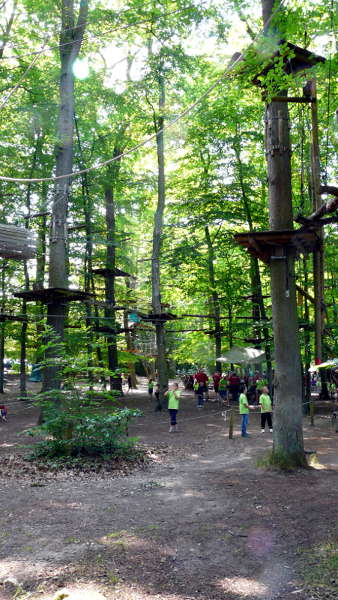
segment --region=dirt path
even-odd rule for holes
[[[224,423],[215,404],[208,403],[202,414],[197,412],[191,397],[184,398],[179,416],[180,433],[168,434],[167,413],[154,413],[151,403],[142,393],[125,400],[128,406],[142,406],[145,414],[132,426],[132,433],[138,435],[144,443],[162,448],[157,463],[124,479],[86,475],[82,477],[59,476],[52,480],[35,482],[26,478],[6,478],[1,481],[0,550],[0,599],[51,599],[59,589],[68,588],[71,600],[98,600],[100,596],[110,600],[235,600],[337,598],[336,581],[330,580],[317,595],[311,596],[298,572],[302,560],[310,570],[308,552],[332,539],[337,521],[338,461],[337,455],[338,437],[330,426],[329,420],[317,418],[315,428],[305,427],[306,447],[317,452],[320,468],[286,475],[256,469],[256,461],[271,445],[271,434],[259,434],[257,415],[251,417],[250,438],[228,440]],[[34,419],[34,409],[14,410],[7,430],[1,429],[3,460],[11,453],[21,452],[22,437],[17,433]]]

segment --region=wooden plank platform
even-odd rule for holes
[[[28,317],[23,316],[10,313],[4,313],[0,311],[0,322],[12,321],[21,322],[26,322],[28,321]]]
[[[150,314],[143,317],[142,316],[142,321],[151,322],[155,323],[158,322],[164,322],[177,319],[177,315],[175,315],[171,313],[157,313],[159,314],[154,313],[150,313]]]
[[[307,254],[319,248],[320,244],[320,240],[315,231],[299,229],[297,230],[263,231],[257,232],[247,232],[235,234],[234,237],[235,241],[247,249],[249,253],[263,261],[264,263],[269,264],[271,256],[274,254],[277,248],[284,248],[291,247],[296,248],[297,254]]]
[[[92,272],[94,275],[98,275],[103,277],[106,278],[110,276],[119,277],[130,277],[134,279],[136,279],[136,277],[120,269],[116,268],[112,269],[108,268],[96,268],[98,269],[93,269]]]
[[[63,301],[63,302],[82,301],[84,302],[90,300],[94,295],[80,290],[68,288],[43,288],[45,289],[32,290],[13,293],[15,297],[25,299],[27,302],[32,301],[38,301],[47,304]]]

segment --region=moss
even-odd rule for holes
[[[260,457],[257,461],[257,466],[263,468],[267,468],[272,467],[285,472],[292,471],[299,468],[307,468],[308,464],[306,460],[305,454],[301,453],[286,453],[280,450],[279,451],[273,450]]]

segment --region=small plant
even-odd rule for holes
[[[92,384],[93,377],[109,376],[116,375],[107,370],[88,365],[87,357],[80,354],[76,357],[69,357],[63,345],[53,338],[53,343],[57,343],[58,353],[57,363],[59,375],[63,383],[61,389],[52,389],[38,395],[36,402],[43,410],[43,423],[27,433],[31,435],[41,434],[44,438],[35,445],[31,458],[60,459],[60,458],[76,460],[85,457],[99,457],[105,460],[122,457],[131,459],[136,457],[140,454],[135,447],[136,439],[128,437],[128,426],[131,419],[141,414],[139,410],[125,408],[121,409],[113,406],[119,393],[94,390]],[[55,358],[48,358],[45,362],[48,366],[55,365]]]

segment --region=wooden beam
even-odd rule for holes
[[[271,101],[282,102],[303,103],[312,103],[317,101],[314,97],[300,97],[276,96],[271,98]]]

